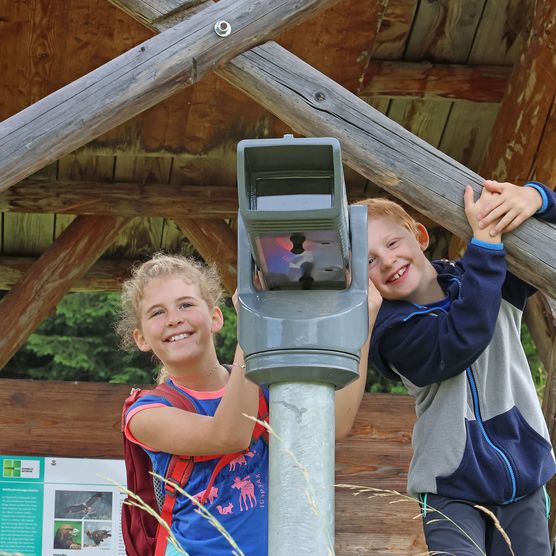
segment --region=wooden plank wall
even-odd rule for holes
[[[336,488],[336,556],[375,555],[404,556],[422,554],[426,551],[421,531],[417,502],[400,494],[388,495],[388,491],[404,492],[407,471],[411,453],[411,434],[414,421],[413,399],[408,396],[396,396],[384,394],[365,394],[354,428],[348,437],[337,444],[336,455],[336,483],[375,488],[380,492],[355,495],[355,491],[342,487]],[[0,379],[0,453],[4,455],[24,455],[99,458],[122,458],[122,442],[119,428],[121,405],[129,390],[129,386],[112,384]]]

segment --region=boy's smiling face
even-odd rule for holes
[[[384,299],[393,300],[404,300],[419,304],[424,304],[439,300],[444,296],[436,278],[436,272],[424,254],[424,250],[428,247],[429,237],[425,227],[421,224],[417,225],[417,236],[390,216],[370,217],[368,223],[368,239],[369,277]]]

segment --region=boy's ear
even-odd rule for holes
[[[224,319],[222,311],[219,307],[215,307],[213,311],[212,319],[212,323],[211,332],[215,333],[219,332],[222,328],[224,323]]]
[[[133,338],[137,346],[140,350],[144,352],[148,352],[152,350],[151,349],[140,330],[136,328],[133,332]]]
[[[421,223],[417,223],[417,232],[416,237],[421,247],[422,251],[424,251],[428,248],[430,239],[428,232],[425,226]]]

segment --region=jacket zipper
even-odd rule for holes
[[[508,471],[511,479],[512,489],[511,498],[503,503],[510,503],[516,501],[516,479],[515,472],[510,461],[502,449],[495,445],[489,436],[484,426],[480,410],[478,392],[473,374],[470,367],[466,369],[467,377],[470,387],[473,399],[474,413],[482,435],[490,447],[500,456]]]

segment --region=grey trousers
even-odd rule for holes
[[[509,541],[515,556],[551,556],[552,552],[548,529],[549,502],[544,488],[542,487],[530,495],[510,504],[502,505],[481,505],[493,515],[476,507],[476,503],[432,494],[421,495],[421,505],[425,537],[429,550],[435,554],[448,554],[456,556],[510,556],[512,553],[508,546]],[[499,521],[498,528],[492,515]]]

